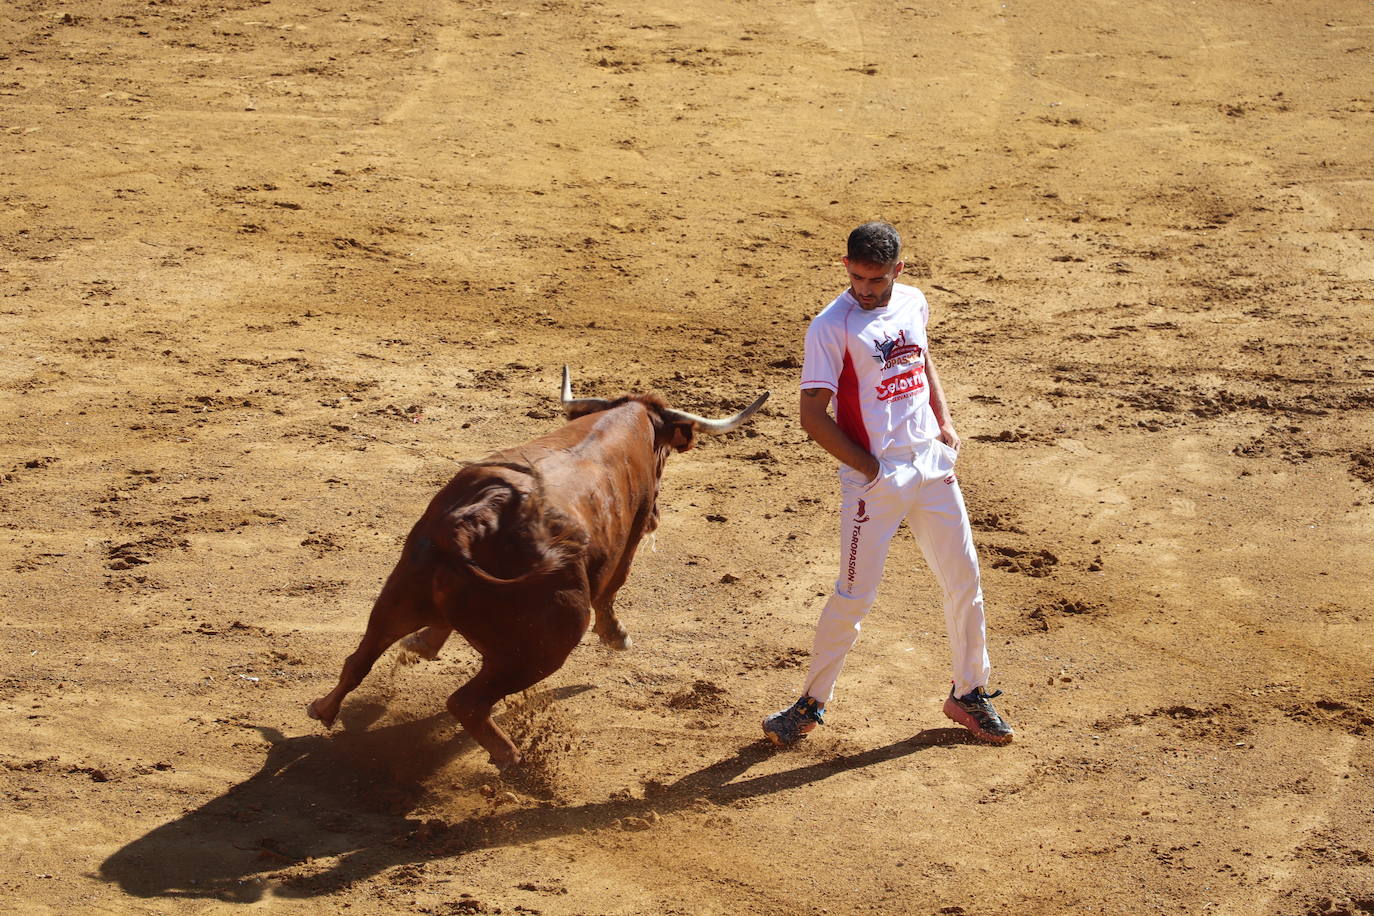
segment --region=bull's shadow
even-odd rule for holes
[[[288,738],[267,729],[258,729],[272,744],[261,771],[222,796],[149,833],[114,853],[101,865],[100,876],[138,897],[202,897],[249,904],[260,899],[269,885],[268,874],[307,860],[333,860],[320,870],[292,869],[293,876],[275,888],[276,895],[306,897],[335,891],[393,866],[611,826],[620,819],[670,813],[706,802],[720,804],[785,791],[838,774],[914,754],[929,747],[968,742],[963,729],[931,729],[894,744],[851,755],[840,755],[779,773],[735,781],[752,766],[776,753],[766,741],[752,742],[729,757],[666,785],[653,785],[645,798],[628,798],[561,807],[533,807],[474,817],[457,823],[421,822],[406,816],[421,795],[421,782],[456,756],[477,748],[462,732],[453,735],[451,718],[441,714],[420,720],[368,730],[352,728],[332,738],[316,735]],[[555,698],[591,688],[583,687],[554,691]],[[407,749],[398,770],[398,748]]]
[[[242,902],[259,900],[265,888],[264,875],[307,859],[353,855],[411,832],[417,824],[406,818],[422,795],[425,779],[462,754],[486,755],[446,711],[418,720],[372,728],[386,711],[385,703],[354,700],[341,714],[342,730],[331,736],[312,734],[289,738],[271,728],[253,727],[270,745],[259,772],[214,799],[126,845],[101,863],[100,878],[118,883],[127,893],[142,897],[203,897]],[[544,694],[553,702],[593,689],[590,685],[558,688]]]

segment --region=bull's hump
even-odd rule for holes
[[[632,448],[653,435],[653,426],[646,407],[637,401],[630,401],[607,410],[586,414],[571,421],[559,428],[532,440],[524,450],[540,449],[555,453],[575,453],[598,449],[619,449]]]

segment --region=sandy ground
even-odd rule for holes
[[[17,0],[0,10],[0,651],[0,905],[8,912],[280,912],[577,914],[1106,913],[1332,914],[1374,912],[1374,586],[1374,8],[1362,0],[929,1],[429,2],[425,0]],[[566,362],[587,396],[656,389],[685,410],[724,415],[765,389],[775,395],[750,428],[673,458],[666,471],[657,552],[643,551],[619,604],[637,648],[614,655],[588,637],[565,668],[502,714],[533,756],[544,788],[502,780],[443,710],[442,699],[474,670],[475,653],[456,642],[439,661],[406,669],[385,656],[328,735],[303,710],[332,684],[412,521],[458,464],[556,427],[558,367]],[[761,742],[759,718],[796,696],[814,621],[835,573],[834,464],[796,426],[797,371],[805,322],[845,284],[836,260],[849,227],[878,216],[907,232],[909,276],[933,301],[933,347],[967,444],[959,467],[983,559],[999,705],[1019,733],[1004,749],[969,742],[940,715],[948,665],[937,591],[905,535],[823,729],[785,753]]]

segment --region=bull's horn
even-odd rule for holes
[[[699,432],[711,435],[718,435],[730,432],[743,424],[762,406],[771,393],[765,391],[750,405],[732,417],[725,419],[710,419],[697,416],[686,412],[669,409],[664,411],[665,418],[680,422],[691,422]]]
[[[574,399],[572,394],[569,369],[565,364],[562,374],[562,387],[561,400],[565,414],[569,414],[576,410],[583,409],[603,409],[611,403],[604,399],[586,398]]]

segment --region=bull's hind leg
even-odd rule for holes
[[[492,764],[500,771],[520,762],[521,755],[507,734],[492,720],[491,713],[494,705],[506,696],[532,686],[547,675],[530,673],[527,677],[505,665],[494,668],[489,659],[485,661],[475,677],[451,695],[446,704],[448,709],[471,737],[487,750]]]
[[[408,573],[402,574],[399,569],[392,573],[373,607],[366,630],[356,650],[345,659],[338,683],[329,693],[307,705],[307,714],[328,727],[335,721],[344,698],[361,683],[382,653],[398,640],[419,629],[429,621],[431,603],[427,587],[416,587],[417,576]]]
[[[481,667],[473,678],[450,696],[446,706],[471,737],[489,753],[492,764],[501,770],[520,762],[521,755],[507,734],[492,720],[491,713],[495,704],[507,696],[529,688],[561,668],[585,630],[589,613],[584,596],[577,602],[570,602],[565,598],[516,629],[499,633],[484,633],[480,639],[468,639],[484,658]]]

